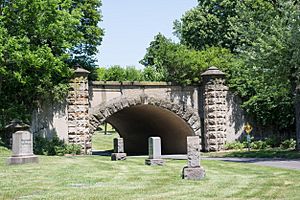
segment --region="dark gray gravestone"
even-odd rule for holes
[[[38,157],[33,154],[33,136],[31,132],[29,130],[29,126],[18,120],[13,120],[10,125],[6,126],[6,128],[13,132],[12,137],[13,138],[12,143],[12,152],[13,152],[12,156],[8,158],[7,163],[10,164],[18,164],[33,163],[37,163],[38,161]]]
[[[114,138],[114,153],[112,153],[111,158],[112,161],[122,160],[126,160],[126,153],[124,153],[124,143],[123,138]]]
[[[205,171],[200,165],[200,138],[197,136],[188,136],[187,139],[187,150],[188,166],[184,167],[182,173],[182,177],[183,179],[192,180],[199,180],[205,177]]]

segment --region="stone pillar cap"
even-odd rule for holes
[[[217,67],[213,66],[211,67],[209,67],[205,72],[200,75],[202,76],[225,76],[225,73],[219,70]]]
[[[15,119],[10,122],[11,123],[6,126],[4,127],[7,129],[16,131],[21,130],[26,130],[30,128],[30,126],[29,125],[24,123],[23,121],[16,119]]]
[[[76,66],[75,64],[76,70],[74,72],[75,74],[86,75],[86,76],[91,73],[89,71],[84,69],[80,67],[81,66],[77,64]]]

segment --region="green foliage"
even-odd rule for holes
[[[254,9],[250,9],[245,6],[241,6],[241,12],[239,20],[245,23],[238,23],[237,29],[251,45],[245,46],[240,48],[241,51],[239,55],[243,61],[242,65],[237,66],[231,70],[231,77],[229,81],[230,86],[239,93],[243,100],[243,108],[254,117],[257,121],[263,125],[271,125],[278,130],[290,128],[294,125],[294,110],[293,93],[295,81],[293,77],[295,73],[294,67],[300,65],[295,63],[291,63],[293,52],[291,51],[293,44],[290,39],[293,21],[297,19],[294,13],[296,7],[289,1],[285,2],[279,0],[277,6],[259,6]]]
[[[268,142],[261,140],[257,140],[259,141],[254,141],[250,143],[250,148],[253,149],[266,149],[271,147],[266,143]]]
[[[75,0],[62,1],[56,0],[42,0],[38,1],[30,0],[19,0],[17,1],[2,1],[0,4],[0,97],[0,129],[11,120],[14,118],[18,118],[28,122],[33,109],[39,105],[45,100],[57,100],[62,98],[68,90],[68,80],[72,74],[70,68],[73,62],[79,57],[85,58],[81,60],[91,60],[96,51],[96,46],[100,44],[104,32],[97,25],[101,18],[98,8],[101,4],[100,0],[83,1]]]
[[[162,73],[158,72],[154,67],[148,66],[141,70],[137,69],[133,66],[128,66],[125,68],[119,67],[121,66],[115,65],[117,66],[112,66],[108,68],[107,69],[102,67],[96,69],[97,79],[97,80],[102,81],[164,81],[165,79]]]
[[[294,150],[296,146],[296,141],[293,139],[289,139],[285,140],[280,143],[280,139],[279,141],[278,138],[270,137],[272,138],[267,138],[263,140],[259,140],[253,141],[250,142],[250,148],[252,149],[259,150],[263,150],[272,148],[276,148],[280,147],[280,149],[285,149]],[[226,143],[225,145],[225,149],[230,150],[234,149],[235,150],[241,150],[245,148],[247,148],[247,142],[245,141],[242,142],[238,141],[234,141],[236,142]]]
[[[229,86],[242,97],[244,110],[252,116],[256,121],[262,125],[269,125],[279,132],[283,130],[292,130],[294,126],[294,98],[295,84],[299,84],[300,64],[300,36],[300,24],[299,19],[300,15],[299,2],[292,0],[267,1],[261,0],[206,0],[202,1],[198,1],[198,6],[185,13],[181,20],[175,22],[174,26],[176,34],[180,39],[181,43],[190,48],[198,50],[205,51],[211,47],[222,47],[228,49],[234,54],[236,58],[230,66],[224,70],[227,74]],[[168,41],[162,38],[161,43],[164,47]],[[162,63],[161,58],[154,63]],[[193,74],[189,74],[190,78],[194,78]],[[159,46],[155,42],[154,47]]]
[[[237,150],[241,150],[245,148],[246,147],[245,144],[238,141],[234,141],[236,142],[226,143],[225,145],[225,149],[228,150],[234,149]]]
[[[95,69],[97,76],[96,80],[102,81],[100,80],[105,80],[105,78],[106,68],[102,67],[98,67],[100,68],[96,68],[96,71]]]
[[[296,147],[296,141],[293,139],[287,139],[289,140],[285,140],[281,143],[280,148],[283,149],[289,149],[294,150]]]
[[[66,154],[76,154],[74,155],[80,154],[81,149],[80,145],[72,144],[65,144],[63,140],[61,140],[56,136],[50,139],[48,139],[38,135],[34,139],[33,149],[35,154],[40,155],[44,155],[51,156],[55,155],[62,156]]]
[[[165,77],[165,73],[160,71],[154,67],[152,66],[146,66],[143,70],[143,80],[146,81],[166,81]]]
[[[239,35],[237,31],[233,26],[232,22],[238,17],[236,9],[237,4],[241,1],[237,0],[204,0],[199,2],[197,6],[184,14],[180,21],[179,20],[175,21],[174,26],[175,31],[177,35],[180,39],[181,43],[198,50],[204,50],[208,46],[217,46],[234,50],[240,42]]]
[[[280,138],[278,137],[272,136],[265,139],[265,140],[268,146],[273,147],[271,148],[278,147],[279,147],[281,142]]]
[[[184,85],[196,84],[200,83],[201,79],[201,75],[207,68],[211,66],[215,66],[226,71],[227,71],[235,60],[233,55],[227,50],[222,48],[214,47],[207,48],[207,49],[202,51],[198,51],[190,49],[183,45],[174,43],[166,38],[162,35],[158,34],[155,38],[150,44],[150,48],[147,48],[147,52],[141,63],[146,66],[150,66],[154,67],[158,71],[162,71],[167,81],[175,82]]]
[[[132,66],[128,66],[127,68],[126,66],[125,73],[126,80],[131,81],[139,81],[143,80],[143,75],[141,70],[139,70]]]
[[[104,79],[108,81],[125,81],[126,79],[126,74],[125,69],[120,66],[116,65],[115,66],[111,66],[111,67],[107,69],[104,75]]]

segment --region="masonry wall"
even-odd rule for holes
[[[150,97],[153,96],[159,98],[166,99],[181,105],[187,105],[198,110],[202,121],[202,127],[203,129],[204,115],[203,109],[204,103],[203,95],[204,93],[204,87],[198,86],[190,86],[186,87],[176,86],[162,82],[125,82],[121,83],[117,82],[90,82],[88,90],[89,102],[88,106],[89,110],[106,101],[109,101],[115,98],[121,97],[122,95],[131,96],[140,95],[144,94]],[[41,134],[47,137],[50,137],[56,134],[62,139],[69,142],[69,127],[68,104],[66,101],[62,103],[55,103],[45,102],[43,106],[38,110],[35,111],[33,115],[31,129],[34,134]],[[240,107],[240,102],[239,98],[229,91],[226,98],[227,102],[227,106],[226,119],[227,119],[226,128],[227,142],[230,142],[240,138],[243,131],[243,126],[246,121],[243,111]]]
[[[68,141],[68,122],[67,101],[60,102],[62,103],[44,102],[41,106],[41,107],[35,110],[32,115],[31,132],[35,135],[39,134],[39,135],[50,138],[56,135],[58,136],[65,141]]]
[[[90,83],[90,107],[92,108],[104,102],[123,96],[123,95],[128,97],[133,96],[142,95],[146,95],[150,97],[153,96],[157,98],[169,100],[178,104],[183,105],[187,105],[198,110],[199,106],[199,91],[197,86],[190,86],[186,87],[176,86],[163,82],[110,82],[97,81]]]

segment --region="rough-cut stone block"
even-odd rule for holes
[[[188,121],[188,124],[192,125],[197,121],[199,121],[199,118],[194,114],[193,114]]]
[[[126,155],[127,157],[126,153],[112,153],[111,158],[112,161],[125,160],[126,160]]]
[[[193,114],[195,112],[191,109],[187,109],[187,110],[182,117],[183,119],[187,121]]]
[[[13,157],[15,156],[10,157],[7,159],[7,163],[10,165],[19,164],[34,163],[38,163],[38,157],[34,155],[30,155],[32,156],[27,156]]]
[[[194,168],[184,167],[182,173],[182,178],[188,180],[200,180],[204,178],[205,176],[205,170],[201,167]]]
[[[190,136],[188,137],[187,138],[187,151],[188,163],[188,167],[192,168],[195,167],[199,167],[200,165],[200,140],[198,136]]]
[[[124,143],[123,138],[114,138],[114,153],[124,153]]]
[[[146,165],[155,166],[163,166],[164,164],[164,160],[162,159],[146,159],[145,162]]]
[[[201,126],[200,121],[196,121],[191,127],[193,130],[197,130],[200,129]]]

